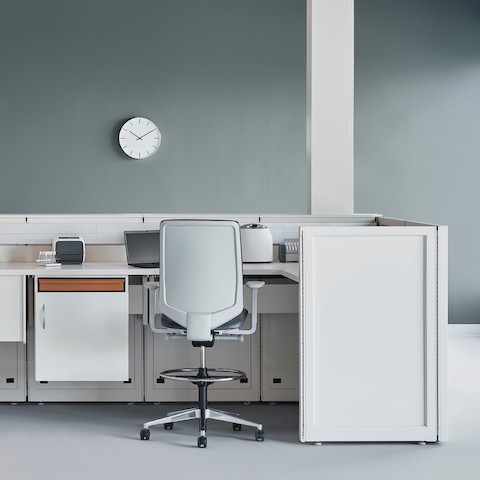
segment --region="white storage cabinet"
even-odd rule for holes
[[[129,378],[128,345],[129,328],[128,307],[128,283],[126,277],[114,278],[61,278],[37,277],[35,281],[35,381],[125,381]]]

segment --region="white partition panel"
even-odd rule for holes
[[[302,315],[301,338],[301,441],[437,441],[437,264],[436,227],[364,227],[344,228],[302,227],[301,304]]]

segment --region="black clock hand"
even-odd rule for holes
[[[137,137],[137,140],[142,138],[140,137],[133,132],[129,130],[130,133],[136,137]]]
[[[157,129],[152,129],[152,130],[137,138],[139,139],[143,139],[143,137],[151,133]]]

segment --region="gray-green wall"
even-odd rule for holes
[[[306,8],[304,0],[18,0],[0,2],[0,213],[259,212],[306,213],[308,207],[306,151],[306,58],[305,54]],[[145,116],[156,122],[163,134],[162,145],[156,155],[145,161],[129,160],[118,147],[118,132],[122,123],[132,116]]]
[[[305,138],[305,0],[17,0],[0,2],[0,213],[221,212],[306,213],[308,204]],[[476,0],[355,0],[355,210],[450,225],[450,323],[480,323],[480,221],[476,210],[480,200],[480,2]],[[117,144],[118,129],[125,119],[139,114],[152,118],[164,133],[160,151],[148,161],[133,161],[124,156]]]
[[[480,192],[480,0],[356,0],[355,7],[355,209],[359,212],[380,212],[386,215],[449,225],[449,255],[450,323],[480,323],[480,218],[479,214]]]

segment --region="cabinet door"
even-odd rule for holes
[[[14,402],[26,400],[26,364],[25,345],[18,342],[0,342],[0,402]]]
[[[0,342],[25,342],[25,277],[20,275],[12,276],[0,276],[0,302],[2,307],[0,313]]]
[[[437,441],[437,360],[436,227],[370,227],[340,228],[304,227],[301,232],[301,313],[301,441]]]
[[[34,402],[140,402],[144,401],[143,378],[143,327],[141,319],[136,315],[129,314],[129,380],[115,381],[35,381],[35,332],[31,331],[27,341],[28,345],[28,353],[31,359],[29,363],[30,367],[28,373],[28,400]]]
[[[128,314],[128,293],[124,287],[124,291],[38,291],[38,284],[35,302],[35,380],[40,381],[128,381],[128,333],[129,329]],[[77,279],[74,281],[81,284],[83,279]]]

